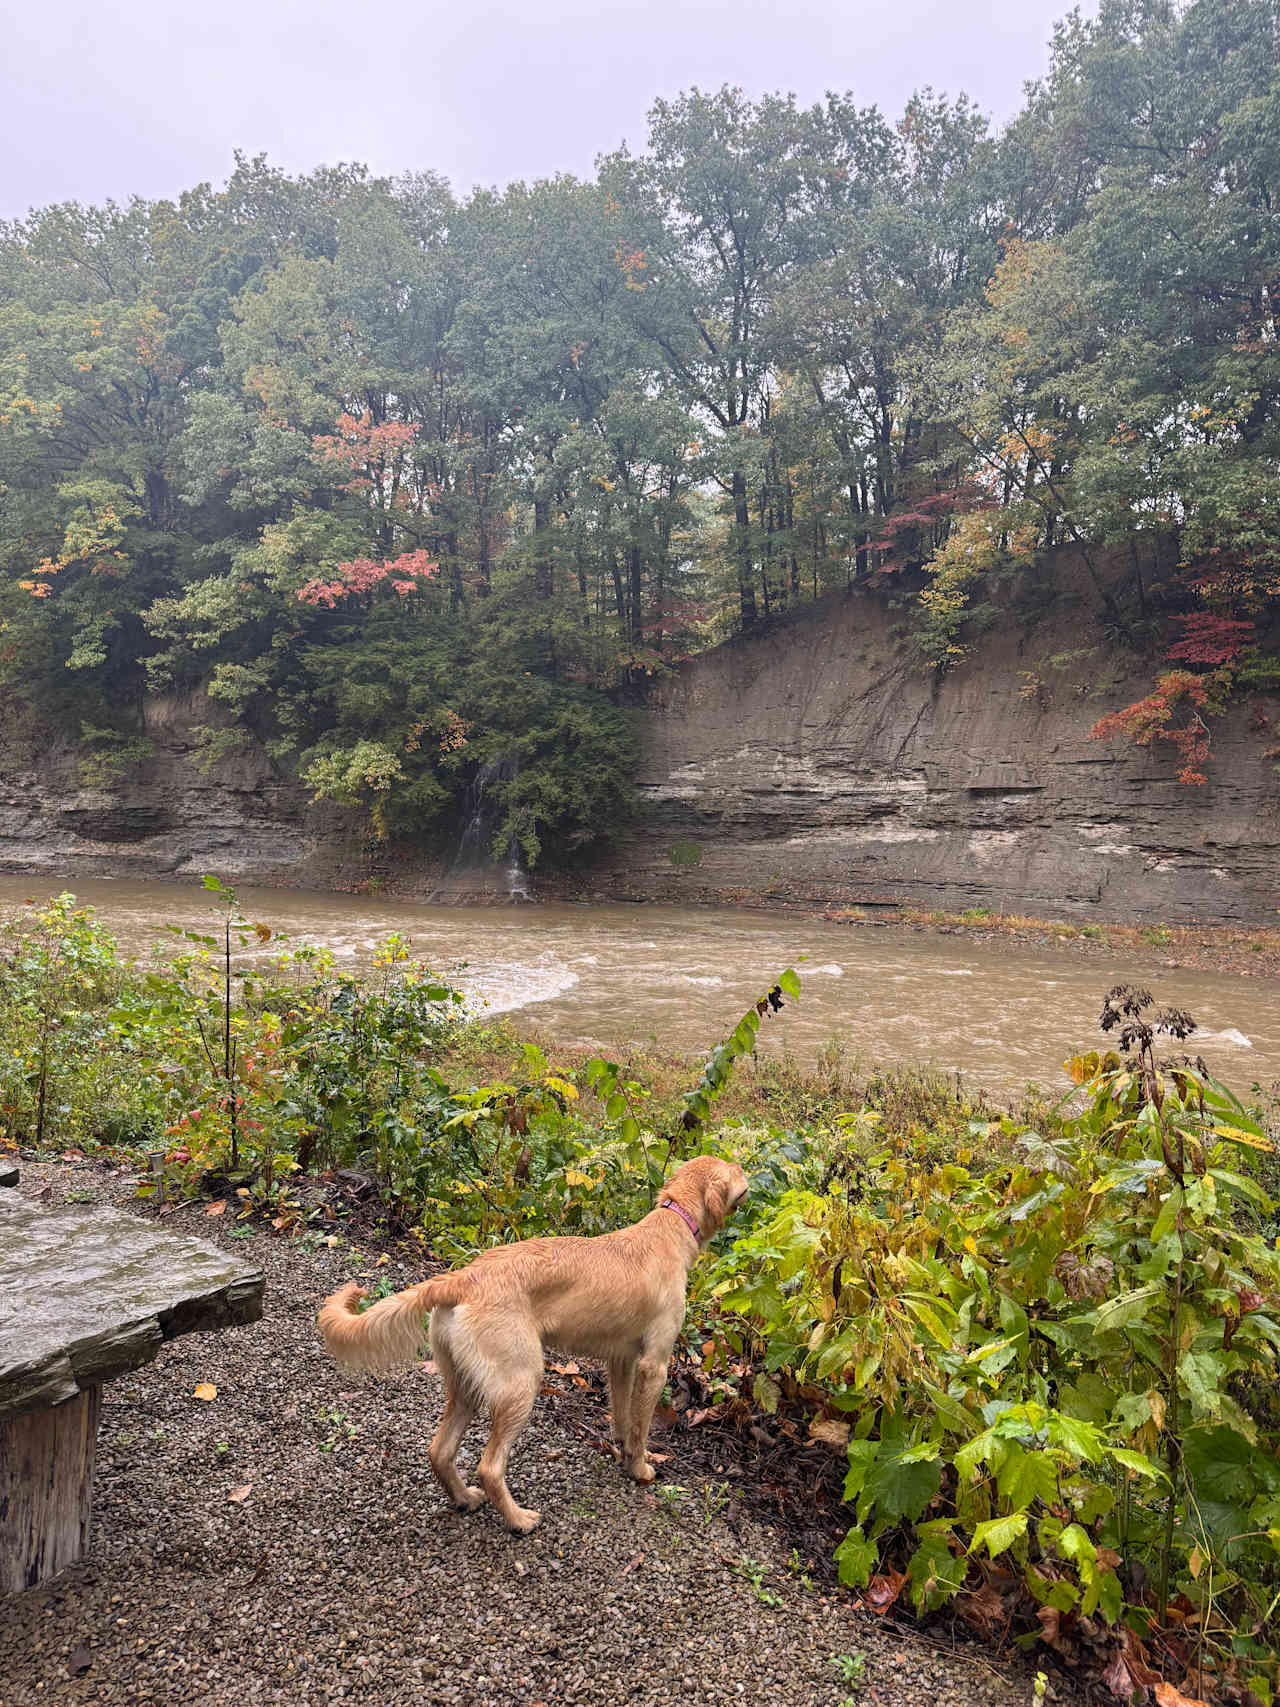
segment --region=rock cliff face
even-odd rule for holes
[[[37,759],[0,767],[0,870],[136,877],[198,874],[205,871],[266,882],[304,882],[323,861],[324,832],[339,827],[312,816],[303,789],[277,778],[261,751],[248,750],[222,762],[210,776],[195,763],[194,727],[215,721],[206,700],[155,698],[146,708],[146,729],[152,755],[116,781],[85,785],[83,757],[71,746],[50,748]]]
[[[1267,753],[1280,738],[1280,701],[1256,701],[1215,722],[1207,786],[1180,785],[1172,752],[1089,740],[1095,719],[1149,690],[1150,664],[1106,647],[1089,614],[1097,601],[1059,586],[1051,615],[991,628],[956,671],[939,681],[924,671],[893,613],[875,599],[838,597],[700,657],[657,688],[636,715],[641,746],[640,815],[609,857],[585,874],[538,874],[538,892],[618,899],[759,903],[769,898],[835,906],[976,906],[1043,917],[1275,923],[1280,905],[1280,779]],[[354,886],[375,875],[414,895],[437,894],[441,866],[411,849],[363,849],[349,815],[308,805],[305,790],[274,775],[263,754],[246,752],[205,776],[194,762],[193,726],[211,720],[206,704],[157,700],[147,710],[153,757],[113,787],[81,787],[74,750],[49,752],[38,766],[0,772],[0,869],[103,875],[190,875],[206,870],[269,884]]]
[[[596,886],[617,895],[669,900],[778,898],[843,905],[909,903],[958,909],[972,906],[1042,917],[1275,922],[1280,902],[1280,778],[1266,752],[1277,740],[1280,704],[1256,701],[1215,722],[1207,786],[1180,785],[1168,744],[1145,750],[1088,738],[1096,718],[1150,691],[1151,665],[1105,647],[1088,614],[1095,600],[1065,595],[1040,622],[990,630],[959,668],[939,682],[925,672],[882,604],[863,598],[836,598],[764,633],[697,658],[657,691],[642,718],[641,822],[625,837]]]

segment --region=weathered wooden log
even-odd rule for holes
[[[82,1557],[88,1545],[97,1432],[102,1388],[95,1385],[60,1404],[0,1420],[0,1595],[20,1592],[67,1568]]]

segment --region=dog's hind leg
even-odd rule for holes
[[[520,1533],[526,1533],[534,1528],[540,1520],[540,1512],[522,1507],[514,1500],[506,1481],[506,1465],[510,1450],[528,1422],[541,1381],[541,1368],[533,1372],[513,1371],[507,1384],[493,1404],[491,1432],[478,1467],[478,1476],[485,1493],[509,1528]]]
[[[669,1347],[666,1356],[643,1355],[635,1365],[631,1390],[627,1432],[624,1440],[623,1463],[629,1474],[639,1481],[646,1483],[655,1480],[655,1471],[647,1456],[647,1443],[654,1410],[666,1380],[669,1357]]]
[[[510,1530],[526,1533],[538,1524],[541,1513],[520,1506],[514,1499],[506,1482],[506,1466],[510,1450],[527,1424],[542,1381],[543,1358],[541,1342],[533,1323],[504,1314],[470,1315],[453,1338],[454,1354],[462,1376],[482,1391],[491,1412],[491,1431],[478,1467],[478,1478],[486,1495]]]
[[[464,1510],[473,1511],[483,1504],[486,1496],[481,1488],[464,1484],[455,1460],[464,1436],[479,1408],[479,1400],[461,1382],[450,1350],[448,1317],[452,1312],[440,1311],[432,1319],[431,1348],[443,1380],[446,1401],[442,1418],[428,1449],[431,1469],[454,1505]]]
[[[612,1433],[621,1455],[625,1452],[628,1435],[634,1367],[634,1359],[610,1359],[608,1363],[608,1383],[612,1421]]]
[[[428,1449],[429,1461],[433,1472],[455,1506],[471,1512],[483,1504],[486,1496],[482,1488],[465,1484],[457,1466],[456,1457],[463,1438],[480,1407],[458,1387],[448,1390],[443,1416]]]

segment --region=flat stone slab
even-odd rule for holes
[[[263,1274],[208,1244],[105,1205],[47,1207],[5,1192],[0,1203],[0,1419],[60,1403],[85,1390],[153,1360],[162,1342],[185,1332],[213,1330],[255,1321],[262,1317]]]

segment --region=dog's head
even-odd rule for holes
[[[700,1236],[703,1242],[713,1236],[748,1194],[748,1179],[743,1169],[736,1163],[711,1156],[700,1156],[684,1164],[671,1175],[666,1187],[666,1193],[694,1216],[698,1223]]]

